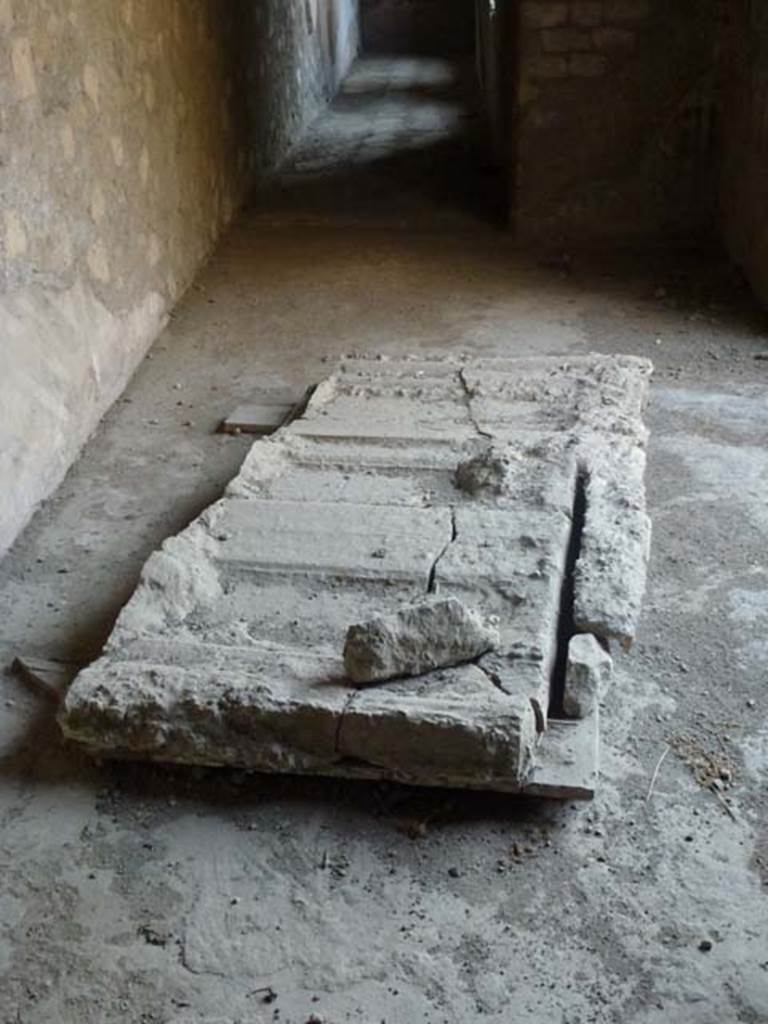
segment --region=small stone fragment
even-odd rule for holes
[[[599,642],[592,634],[578,634],[569,641],[567,669],[563,705],[566,716],[570,718],[583,718],[588,712],[590,707],[605,691],[610,683],[612,674],[612,659]]]
[[[499,495],[509,491],[510,466],[519,458],[510,446],[489,445],[483,452],[458,464],[455,475],[455,483],[458,489],[475,496],[482,492]]]
[[[438,668],[461,664],[492,650],[499,642],[498,632],[484,623],[477,613],[468,609],[456,598],[428,600],[401,608],[396,613],[349,626],[344,651],[344,662],[347,675],[356,684],[372,683],[407,676],[416,676]]]

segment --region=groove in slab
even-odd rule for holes
[[[429,573],[428,578],[427,593],[432,594],[436,593],[436,575],[439,562],[444,556],[451,545],[456,541],[458,534],[456,511],[453,507],[451,510],[451,537],[437,555],[434,560]]]
[[[550,695],[548,713],[548,718],[559,719],[566,718],[563,709],[569,644],[576,631],[574,615],[575,575],[576,565],[580,554],[587,507],[587,493],[588,473],[586,469],[580,466],[575,480],[570,531],[561,588],[556,637],[556,651],[550,679]]]

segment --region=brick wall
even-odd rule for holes
[[[733,257],[742,267],[762,300],[768,304],[768,7],[763,0],[732,0],[723,28],[723,100],[721,181],[721,221],[725,238]]]
[[[516,151],[513,192],[518,234],[525,240],[588,240],[665,233],[689,235],[712,224],[715,191],[712,162],[717,0],[536,0],[522,0],[519,11],[516,99]]]

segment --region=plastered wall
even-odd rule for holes
[[[768,5],[757,0],[733,0],[728,6],[723,28],[723,91],[721,189],[720,212],[724,235],[734,260],[742,267],[762,301],[768,305]]]
[[[237,24],[238,4],[199,0],[0,0],[0,94],[4,148],[0,179],[0,551],[7,547],[36,504],[56,486],[101,415],[117,396],[243,196],[248,178],[248,141],[245,96],[245,58]]]
[[[716,191],[716,137],[715,112],[719,0],[523,0],[518,7],[515,115],[515,156],[512,171],[517,233],[522,241],[562,240],[567,243],[625,239],[638,235],[689,237],[713,227]]]
[[[101,416],[118,395],[243,198],[255,172],[273,166],[337,86],[357,48],[357,0],[0,0],[0,551],[6,549],[38,503],[54,490]]]

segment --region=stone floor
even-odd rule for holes
[[[393,197],[393,230],[383,228],[384,199],[372,223],[348,223],[345,197],[316,196],[317,219],[269,226],[257,212],[240,218],[57,493],[40,511],[0,568],[1,663],[19,649],[85,660],[96,655],[149,552],[219,495],[246,453],[249,439],[214,434],[217,421],[264,384],[311,382],[327,372],[327,360],[349,349],[496,354],[623,352],[654,358],[648,486],[655,533],[648,593],[638,642],[617,664],[617,680],[602,710],[604,779],[595,803],[574,805],[348,783],[92,764],[60,743],[52,708],[6,671],[0,705],[0,1020],[5,1024],[258,1024],[450,1022],[489,1021],[541,1024],[711,1024],[768,1022],[768,729],[766,721],[768,406],[766,391],[768,324],[718,257],[673,253],[572,259],[570,273],[540,265],[479,217],[470,231],[447,230],[443,204],[426,192],[419,230],[402,230]]]

